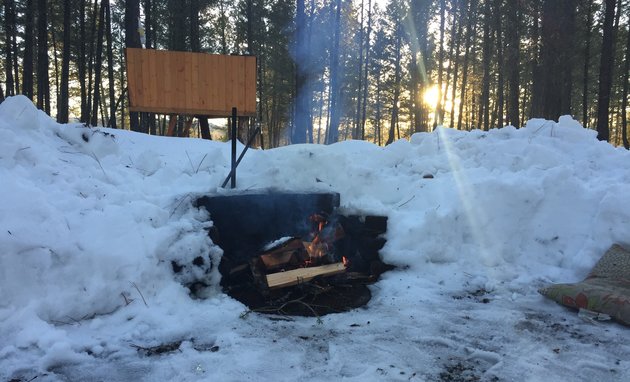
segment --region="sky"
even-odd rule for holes
[[[0,380],[36,381],[226,381],[261,380],[438,381],[442,380],[587,381],[625,381],[630,379],[630,350],[627,327],[611,321],[592,322],[540,295],[538,289],[550,284],[581,281],[605,251],[615,242],[630,248],[630,200],[630,153],[597,140],[596,134],[566,115],[558,121],[530,120],[525,127],[466,132],[442,128],[382,147],[357,140],[328,145],[295,145],[269,150],[249,150],[239,167],[235,191],[219,188],[229,170],[230,144],[197,139],[160,137],[104,128],[85,128],[78,124],[58,124],[21,96],[7,98],[0,108]],[[341,200],[339,213],[388,216],[387,243],[380,253],[385,262],[397,266],[369,288],[373,297],[365,307],[317,318],[271,316],[248,312],[248,308],[222,292],[217,267],[223,252],[207,235],[213,217],[193,204],[198,196],[271,192],[339,192]],[[209,285],[201,298],[193,298],[184,285],[201,280]],[[162,354],[148,354],[147,349],[166,344],[172,349]],[[207,260],[205,268],[190,265],[198,255]],[[173,273],[172,260],[185,265],[183,272]]]

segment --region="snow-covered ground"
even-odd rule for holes
[[[217,263],[222,252],[207,237],[208,215],[190,205],[196,195],[232,193],[219,187],[229,170],[229,144],[191,139],[157,137],[123,131],[57,124],[22,97],[13,97],[0,104],[0,381],[151,381],[340,380],[365,381],[630,381],[630,329],[614,323],[593,324],[536,293],[546,283],[579,281],[612,243],[630,244],[630,153],[596,140],[596,134],[566,116],[558,122],[533,120],[524,128],[466,132],[442,129],[381,148],[359,140],[327,145],[297,145],[266,151],[250,150],[238,170],[238,190],[339,191],[343,211],[390,216],[383,259],[399,267],[370,288],[374,297],[366,307],[345,313],[283,322],[253,313],[242,317],[246,307],[220,292],[216,267],[206,276],[213,285],[205,299],[192,299],[182,283],[202,276],[194,267],[174,276],[170,260],[190,261],[201,254]],[[174,351],[152,356],[139,349],[174,343]]]

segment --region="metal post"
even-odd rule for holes
[[[236,152],[237,130],[237,108],[233,106],[232,111],[232,119],[231,142],[231,187],[232,189],[236,188]]]
[[[250,148],[253,143],[256,136],[260,131],[260,126],[258,126],[254,132],[249,138],[245,147],[237,159],[235,167],[233,171],[237,168],[240,163],[248,149]],[[232,177],[233,172],[231,171],[222,184],[221,188],[225,188],[228,182]]]

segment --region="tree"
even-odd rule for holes
[[[48,29],[47,6],[46,0],[38,0],[38,18],[37,22],[38,38],[37,47],[38,51],[37,58],[37,107],[43,110],[48,114],[50,114],[50,102],[49,77],[48,72],[49,68],[48,51]]]
[[[140,13],[139,4],[139,0],[126,0],[125,5],[125,13],[124,17],[125,31],[125,46],[128,48],[141,48],[140,36],[138,30],[138,24]],[[132,131],[140,131],[139,116],[137,112],[129,112],[130,122],[130,127]]]
[[[435,106],[435,111],[433,127],[435,129],[438,125],[442,125],[442,97],[444,57],[444,43],[446,11],[446,0],[440,0],[440,20],[439,43],[438,70],[438,86],[437,84],[438,92],[437,103]]]
[[[622,88],[622,104],[621,108],[622,124],[622,140],[623,144],[626,149],[630,149],[630,145],[628,137],[627,115],[628,105],[628,97],[630,81],[630,24],[627,31],[626,42],[626,46]]]
[[[79,50],[77,60],[78,77],[80,88],[80,102],[81,112],[79,120],[83,123],[87,123],[87,98],[86,75],[86,63],[85,59],[86,55],[86,31],[85,24],[86,4],[86,0],[79,0],[79,35],[77,36],[77,40]]]
[[[341,31],[341,0],[335,0],[334,34],[332,40],[330,74],[331,78],[330,85],[330,111],[331,115],[330,120],[330,124],[327,130],[326,144],[329,144],[337,142],[339,138],[339,125],[341,114],[341,104],[340,100],[341,92],[341,70],[339,62],[339,47]]]
[[[109,1],[105,1],[101,4],[105,9],[105,26],[107,53],[108,79],[109,87],[108,85],[109,107],[109,120],[106,125],[112,128],[116,128],[116,102],[115,91],[114,68],[113,46],[112,41],[112,24],[110,4]]]
[[[403,29],[401,17],[403,13],[400,4],[393,2],[390,9],[393,18],[394,28],[394,34],[393,38],[394,42],[393,62],[394,70],[393,97],[391,111],[390,124],[388,137],[386,144],[392,143],[395,139],[395,134],[399,121],[399,99],[401,92],[402,70],[402,62],[401,64],[402,52]]]
[[[34,39],[33,39],[35,28],[34,19],[35,21],[35,5],[34,0],[26,0],[25,17],[24,49],[23,64],[23,94],[30,99],[33,99],[34,92],[33,91],[34,86],[33,77],[33,55]]]
[[[62,58],[61,85],[59,103],[57,110],[57,121],[60,123],[67,123],[69,119],[69,78],[70,56],[70,50],[71,8],[71,0],[63,0],[63,47]]]
[[[539,91],[533,95],[532,102],[533,116],[556,120],[562,115],[571,113],[572,76],[573,62],[573,48],[575,24],[575,4],[573,0],[543,0],[542,19],[540,63],[540,75],[541,87],[535,87]]]
[[[483,37],[482,60],[483,74],[481,98],[479,105],[480,109],[479,116],[479,128],[483,127],[484,132],[489,130],[489,107],[490,71],[490,51],[491,47],[490,34],[490,2],[487,0],[485,2],[483,13]]]
[[[97,34],[96,47],[95,70],[94,71],[95,75],[91,119],[91,126],[97,126],[98,122],[98,109],[101,99],[101,85],[102,63],[102,53],[104,32],[105,16],[105,3],[109,0],[102,0],[99,12],[98,30]]]
[[[457,15],[457,9],[460,8],[460,19],[464,20],[467,13],[467,0],[455,0],[457,6],[454,7],[453,24],[457,24],[457,29],[454,35],[451,39],[451,48],[454,44],[455,48],[454,51],[451,55],[450,63],[454,61],[453,74],[453,84],[451,96],[450,125],[451,127],[455,127],[455,120],[454,116],[455,110],[455,101],[457,92],[457,88],[459,69],[460,43],[462,38],[463,22],[459,22],[455,23],[455,18]],[[449,65],[449,70],[450,72],[451,65]]]
[[[410,76],[409,81],[411,100],[411,115],[413,132],[424,132],[428,131],[428,114],[424,102],[421,101],[421,96],[424,92],[429,81],[426,73],[430,56],[429,45],[428,26],[431,12],[430,11],[431,1],[427,0],[414,0],[409,3],[408,15],[406,22],[413,27],[407,37],[409,42],[410,54]],[[400,20],[404,14],[401,8],[390,13]],[[401,7],[403,3],[396,5],[393,1],[391,6]]]
[[[508,108],[507,113],[508,123],[518,128],[520,126],[519,115],[519,96],[520,90],[519,77],[520,75],[519,70],[520,66],[519,57],[520,55],[518,25],[518,7],[519,2],[516,0],[507,0],[506,7],[506,13],[507,17],[506,26],[506,65],[508,88]]]
[[[588,127],[589,120],[588,115],[589,76],[590,63],[591,59],[591,33],[593,17],[593,2],[590,0],[585,0],[583,5],[586,7],[586,19],[585,26],[586,32],[584,48],[584,57],[582,89],[582,123],[584,127]]]
[[[615,10],[616,4],[615,0],[605,0],[605,14],[603,28],[602,48],[600,64],[599,80],[597,132],[599,140],[608,141],[610,136],[608,123],[609,119],[610,95],[612,83],[612,71],[614,60],[613,45],[614,47],[613,25],[615,14]]]
[[[291,139],[292,143],[307,143],[307,131],[312,131],[311,107],[312,97],[309,84],[310,80],[309,66],[310,62],[309,54],[307,44],[307,35],[306,31],[307,25],[307,20],[305,12],[304,0],[296,0],[295,33],[295,88],[296,96],[295,117]]]
[[[503,0],[495,0],[494,21],[495,19],[494,32],[496,37],[497,53],[497,70],[496,98],[495,110],[498,120],[498,121],[495,125],[495,117],[493,117],[492,124],[497,127],[503,127],[504,123],[505,91],[504,93],[505,82],[504,75],[505,69],[505,65],[503,31],[503,23],[502,19],[503,7]]]
[[[200,32],[199,11],[199,0],[191,0],[190,5],[191,13],[190,11],[191,23],[190,37],[191,43],[191,51],[196,52],[201,51]],[[205,139],[211,140],[211,136],[208,119],[208,116],[200,115],[196,115],[198,120],[201,134],[202,138]]]
[[[467,88],[469,58],[471,49],[472,37],[475,33],[475,25],[474,21],[476,14],[477,0],[471,0],[469,7],[468,13],[466,34],[465,41],[465,48],[464,59],[462,71],[462,82],[460,94],[460,101],[458,117],[457,128],[460,131],[462,127],[464,102]]]
[[[13,73],[13,47],[12,41],[15,34],[15,27],[16,23],[14,5],[13,0],[4,0],[5,23],[4,27],[5,37],[5,44],[4,48],[5,54],[5,72],[6,80],[7,96],[16,95],[15,84],[16,78],[15,80]]]
[[[370,62],[370,37],[372,30],[372,1],[368,0],[368,19],[367,23],[366,46],[366,50],[364,68],[363,81],[364,85],[362,99],[363,97],[362,108],[362,113],[360,125],[360,139],[365,140],[365,126],[367,114],[368,90],[369,86],[368,82],[368,78]]]

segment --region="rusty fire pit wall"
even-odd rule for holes
[[[339,205],[341,196],[337,193],[291,193],[269,192],[267,193],[251,193],[231,195],[209,196],[200,197],[197,201],[197,206],[205,208],[209,213],[214,225],[210,232],[210,236],[215,244],[219,245],[224,251],[224,260],[228,260],[232,264],[246,263],[251,257],[259,253],[262,246],[270,242],[286,236],[304,236],[312,230],[308,218],[315,213],[322,213],[331,214]]]

